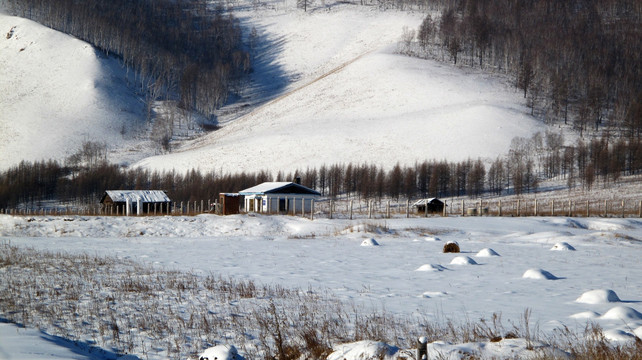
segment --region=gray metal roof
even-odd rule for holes
[[[169,202],[171,201],[165,192],[161,190],[107,190],[105,193],[111,198],[113,202],[126,202],[128,198],[132,202],[136,202],[140,199],[144,203],[148,203]],[[104,200],[105,196],[103,196],[101,202]]]

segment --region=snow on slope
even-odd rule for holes
[[[425,14],[390,11],[385,12],[373,11],[369,8],[349,5],[338,6],[310,12],[263,10],[243,10],[237,14],[247,28],[255,27],[263,39],[272,43],[278,52],[264,55],[272,61],[254,73],[254,84],[283,83],[282,95],[240,118],[222,121],[223,128],[170,154],[148,158],[135,164],[145,168],[187,170],[191,168],[214,169],[232,172],[265,169],[285,171],[340,162],[371,163],[390,167],[397,163],[408,164],[429,159],[460,161],[470,157],[494,158],[506,152],[514,136],[528,137],[545,127],[530,117],[519,94],[502,80],[470,70],[396,54],[396,47],[404,26],[416,29]],[[256,63],[263,64],[260,56]]]
[[[105,142],[120,147],[127,142],[120,133],[124,123],[127,132],[139,125],[140,120],[144,118],[143,107],[126,84],[124,72],[116,60],[102,57],[96,50],[86,43],[23,18],[9,16],[0,11],[0,123],[0,169],[15,165],[22,160],[35,161],[45,159],[62,159],[78,150],[83,141]]]

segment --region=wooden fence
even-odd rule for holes
[[[446,199],[444,209],[441,213],[419,212],[411,206],[410,201],[375,200],[305,200],[305,206],[295,207],[284,212],[270,212],[266,214],[280,214],[305,217],[313,219],[317,217],[335,219],[375,219],[443,216],[499,216],[512,217],[535,216],[592,217],[642,217],[642,200],[627,199],[623,200],[605,200],[539,199],[513,199],[509,200],[500,198],[479,200],[463,199]],[[127,215],[124,206],[102,207],[98,204],[84,205],[77,205],[70,206],[44,207],[32,207],[17,209],[0,209],[1,214],[32,216],[56,216],[73,215],[96,216],[120,216]],[[143,216],[191,216],[206,213],[218,213],[219,203],[209,200],[185,202],[173,202],[169,206],[150,204],[143,205]]]

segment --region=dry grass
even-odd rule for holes
[[[418,336],[427,336],[430,341],[441,340],[456,343],[475,341],[497,341],[504,338],[519,337],[532,341],[542,341],[540,332],[529,323],[530,313],[527,309],[517,324],[505,329],[500,315],[493,315],[492,319],[459,323],[447,318],[437,321],[419,317],[403,318],[381,311],[338,302],[331,293],[263,285],[247,280],[224,278],[215,274],[199,275],[189,272],[169,271],[116,258],[40,251],[0,242],[0,316],[10,321],[41,329],[61,337],[140,356],[173,359],[195,359],[204,348],[224,342],[236,344],[247,359],[275,359],[282,360],[326,358],[334,344],[368,339],[382,341],[404,348],[414,348]],[[571,353],[576,359],[641,359],[641,342],[615,346],[607,342],[598,327],[592,326],[580,335],[563,328],[544,342]],[[542,351],[537,353],[539,360],[555,359]]]

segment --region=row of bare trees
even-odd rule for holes
[[[333,164],[286,173],[279,172],[274,176],[266,171],[251,173],[225,174],[192,170],[185,173],[152,171],[137,169],[127,170],[103,160],[90,159],[81,163],[72,162],[62,165],[55,161],[25,162],[0,173],[0,208],[22,206],[33,207],[45,200],[95,202],[107,189],[164,189],[174,201],[192,201],[206,199],[216,199],[221,192],[236,192],[265,181],[290,181],[300,176],[302,184],[319,191],[325,196],[332,198],[344,196],[362,199],[437,197],[479,196],[488,193],[499,195],[528,193],[538,191],[541,180],[554,178],[572,188],[580,186],[588,191],[600,181],[605,186],[619,181],[622,176],[642,174],[642,141],[629,141],[604,137],[586,141],[580,139],[573,146],[564,146],[560,137],[553,133],[537,134],[529,139],[515,138],[508,155],[497,159],[486,166],[481,159],[456,162],[440,161],[425,161],[408,166],[398,164],[389,169],[371,164]]]
[[[92,44],[106,53],[120,57],[125,66],[135,72],[140,89],[146,96],[149,105],[158,98],[177,96],[182,108],[196,111],[209,116],[226,101],[234,83],[245,73],[251,70],[250,55],[242,49],[242,34],[239,23],[230,13],[203,0],[114,0],[106,2],[99,0],[55,0],[6,0],[8,7],[13,14],[32,19],[52,28],[75,36]]]
[[[509,74],[515,79],[515,84],[523,93],[532,112],[543,117],[549,122],[557,121],[571,124],[581,133],[606,127],[617,131],[619,136],[640,139],[642,135],[642,54],[642,3],[636,0],[578,0],[562,1],[540,0],[519,1],[513,0],[435,0],[441,12],[437,17],[427,15],[417,31],[406,31],[403,37],[416,36],[416,46],[406,47],[405,51],[415,55],[448,59],[456,64]]]

